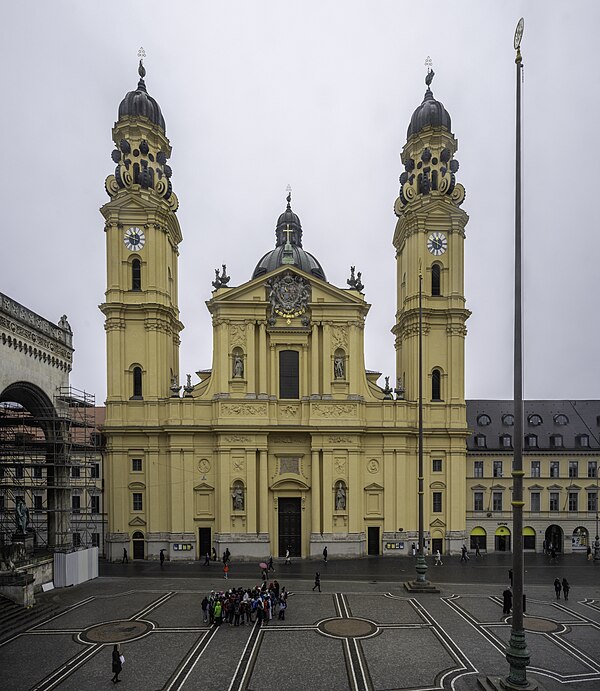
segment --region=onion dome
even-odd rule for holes
[[[427,89],[422,103],[413,113],[407,133],[407,139],[421,131],[426,126],[438,127],[443,126],[451,133],[451,119],[449,114],[441,102],[437,101],[434,97],[430,87],[434,74],[433,70],[429,70],[426,79]]]
[[[279,217],[276,228],[276,247],[261,258],[257,264],[252,276],[253,279],[273,271],[284,265],[293,265],[301,270],[322,280],[326,280],[324,272],[318,260],[302,248],[302,229],[299,217],[291,210],[291,194],[287,196],[287,208]]]
[[[119,119],[125,116],[143,116],[147,118],[166,132],[165,121],[158,103],[147,92],[144,80],[146,72],[141,59],[138,70],[140,78],[137,89],[126,94],[119,106],[118,115]]]

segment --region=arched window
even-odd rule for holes
[[[434,401],[438,401],[442,400],[441,395],[441,371],[438,369],[433,369],[431,376],[431,399]]]
[[[133,368],[133,399],[142,399],[142,368],[138,366]]]
[[[441,296],[441,265],[437,263],[434,263],[431,268],[431,296]]]
[[[287,350],[279,352],[279,367],[280,399],[299,399],[299,355],[298,351],[292,350]]]
[[[141,282],[141,262],[139,258],[134,258],[131,263],[132,291],[142,291]]]

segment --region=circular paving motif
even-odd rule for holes
[[[542,633],[562,631],[564,627],[560,624],[551,620],[543,618],[525,616],[523,622],[524,630],[532,632],[544,632]],[[512,624],[512,617],[509,617],[506,622]]]
[[[105,623],[90,627],[81,633],[79,637],[84,641],[92,643],[116,643],[133,640],[142,636],[154,628],[150,622],[142,621],[123,620]]]
[[[373,634],[377,631],[377,627],[371,622],[363,619],[353,618],[336,618],[323,621],[318,626],[319,630],[328,635],[340,638],[361,638],[369,636]]]

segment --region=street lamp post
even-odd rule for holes
[[[521,191],[522,186],[521,171],[521,85],[523,64],[520,49],[524,23],[522,18],[517,25],[514,42],[516,53],[516,154],[515,177],[515,261],[514,348],[514,456],[512,469],[513,487],[512,500],[513,526],[513,609],[510,639],[506,651],[506,658],[510,666],[510,673],[503,681],[503,687],[510,689],[529,689],[538,687],[535,683],[528,681],[526,671],[530,661],[524,628],[523,594],[524,584],[523,523],[523,425],[524,421],[523,404],[522,274],[522,223]]]
[[[596,498],[595,535],[594,548],[593,557],[594,561],[600,561],[600,548],[599,525],[599,504],[598,506],[599,498],[599,478],[600,468],[596,467]]]

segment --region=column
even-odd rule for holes
[[[331,331],[329,323],[325,323],[323,326],[323,337],[322,360],[323,369],[322,378],[322,391],[325,396],[331,397],[331,382],[333,374],[332,369],[331,344]]]
[[[312,324],[311,347],[311,385],[309,395],[317,395],[320,393],[321,389],[319,385],[319,336],[318,338],[319,329],[318,325],[314,323]]]
[[[332,475],[333,451],[323,451],[323,462],[322,475],[323,479],[322,488],[322,504],[323,508],[322,513],[322,533],[331,533],[333,526],[332,516],[333,508],[332,483],[333,482]]]
[[[319,450],[312,450],[311,455],[312,459],[311,480],[311,533],[318,534],[322,532],[321,525],[321,484],[320,461],[320,454]]]
[[[255,342],[255,324],[252,322],[248,322],[246,326],[246,332],[247,350],[244,375],[247,381],[247,393],[256,393],[256,365]]]
[[[259,533],[269,533],[268,514],[269,510],[268,499],[268,468],[267,464],[268,460],[267,455],[267,449],[259,451]]]
[[[246,468],[247,466],[246,483],[245,508],[246,514],[246,530],[248,534],[258,532],[257,519],[257,501],[258,497],[257,488],[256,457],[256,449],[248,449],[246,452]]]
[[[228,392],[229,388],[228,382],[231,375],[231,364],[229,354],[228,331],[228,324],[223,322],[219,326],[218,330],[219,334],[219,345],[218,349],[220,370],[219,375],[219,382],[218,393],[224,393]]]
[[[300,374],[300,381],[301,385],[300,392],[300,398],[308,397],[310,395],[309,384],[309,372],[308,374],[309,367],[308,348],[307,344],[302,344],[301,349]]]
[[[360,477],[358,451],[348,451],[348,465],[349,491],[346,497],[349,523],[348,530],[352,533],[358,533],[364,531],[364,513],[362,508],[363,498],[363,491]]]
[[[259,324],[259,360],[258,383],[258,391],[259,395],[266,395],[268,391],[267,386],[267,349],[266,326],[266,322],[262,321]]]
[[[397,479],[395,469],[395,454],[393,450],[385,450],[383,457],[383,478],[384,494],[383,498],[384,502],[384,531],[389,532],[395,532],[401,526],[397,525],[396,512],[396,498],[398,494]]]
[[[275,345],[271,344],[270,347],[270,362],[269,385],[269,395],[273,397],[278,397],[277,376],[278,369],[276,365],[276,350]]]

